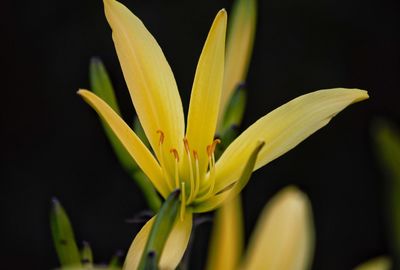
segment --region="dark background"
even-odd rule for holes
[[[1,186],[0,191],[2,236],[0,258],[2,269],[52,269],[58,264],[51,240],[48,219],[51,196],[57,196],[68,212],[76,231],[77,239],[91,242],[97,262],[106,261],[118,248],[126,251],[140,226],[125,223],[125,219],[146,208],[142,195],[131,179],[121,169],[104,135],[96,114],[75,93],[79,87],[88,87],[88,62],[93,55],[101,57],[109,70],[126,119],[131,119],[133,111],[112,42],[110,30],[106,22],[101,1],[47,1],[3,1],[0,17],[2,57],[1,125]],[[257,172],[243,193],[247,235],[249,235],[264,204],[281,188],[289,184],[296,184],[309,195],[313,206],[317,238],[314,268],[326,270],[349,269],[370,258],[388,252],[388,242],[385,233],[383,194],[384,180],[374,157],[370,133],[371,122],[378,115],[398,122],[400,115],[398,86],[400,66],[400,2],[396,0],[347,0],[295,1],[269,0],[259,2],[258,26],[253,58],[248,76],[249,102],[243,126],[247,126],[267,112],[297,96],[314,90],[341,86],[368,89],[371,99],[353,105],[334,118],[332,122],[292,151]],[[174,72],[186,110],[197,60],[214,15],[223,7],[230,8],[231,1],[144,1],[124,0],[125,4],[143,21],[159,42]],[[204,251],[209,225],[205,225],[197,240],[192,267],[200,270],[206,259]]]

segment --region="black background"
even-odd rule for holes
[[[110,30],[106,22],[101,1],[16,1],[2,4],[0,17],[2,57],[1,94],[1,186],[0,191],[2,236],[0,258],[2,269],[51,269],[58,265],[51,241],[48,220],[51,196],[57,196],[70,215],[78,239],[90,241],[97,262],[105,261],[118,249],[127,249],[139,227],[123,221],[146,207],[141,192],[120,167],[104,135],[96,115],[75,93],[79,87],[88,87],[88,64],[91,56],[100,56],[110,72],[125,118],[131,119],[133,111],[112,42]],[[400,2],[395,0],[332,0],[310,1],[269,0],[259,2],[258,25],[254,53],[248,77],[249,97],[244,123],[244,128],[271,110],[297,96],[318,89],[342,86],[366,89],[371,96],[369,100],[353,105],[333,119],[331,123],[290,152],[257,172],[243,192],[247,235],[249,235],[264,204],[281,188],[289,184],[296,184],[309,195],[313,205],[317,238],[314,269],[349,269],[369,258],[389,252],[383,212],[383,175],[376,164],[370,134],[371,121],[378,115],[398,122],[400,116],[398,87],[400,66]],[[159,42],[174,72],[186,110],[197,60],[213,18],[220,8],[230,8],[231,1],[144,1],[124,0],[125,4],[143,21]],[[192,268],[201,269],[206,257],[204,251],[209,225],[205,225],[197,240]]]

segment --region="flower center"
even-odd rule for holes
[[[203,150],[207,152],[208,162],[207,171],[203,172],[200,171],[199,160],[199,156],[197,150],[190,148],[189,142],[186,137],[183,140],[184,152],[180,154],[176,148],[169,149],[170,156],[167,158],[173,158],[173,166],[168,166],[164,154],[167,149],[164,149],[164,141],[165,137],[163,131],[159,130],[156,132],[160,135],[159,144],[159,162],[162,169],[164,178],[168,186],[171,191],[177,188],[181,189],[181,218],[183,218],[186,205],[189,205],[194,202],[198,203],[206,200],[212,196],[214,192],[215,182],[215,151],[217,144],[221,142],[220,139],[216,139]]]

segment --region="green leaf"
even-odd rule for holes
[[[162,206],[160,210],[155,219],[154,223],[152,227],[145,247],[143,253],[139,266],[138,270],[151,269],[156,269],[160,259],[164,246],[176,220],[180,204],[179,196],[180,194],[180,190],[176,190],[171,193]]]
[[[158,211],[161,204],[161,200],[151,183],[143,173],[139,174],[141,171],[133,159],[120,142],[105,121],[101,120],[104,130],[120,163],[122,166],[141,188],[150,207],[154,212]],[[103,64],[99,58],[92,58],[90,65],[89,72],[92,91],[101,98],[117,113],[121,115],[115,95],[114,90],[107,72]],[[134,129],[137,134],[145,144],[149,145],[148,141],[140,124],[137,118],[135,118],[134,125]]]
[[[119,269],[121,266],[121,262],[120,262],[122,255],[122,253],[123,252],[119,251],[115,253],[110,260],[110,261],[108,265],[109,268],[114,269]]]
[[[89,71],[91,87],[92,91],[102,99],[117,113],[121,115],[119,107],[115,97],[114,90],[107,72],[103,64],[99,58],[92,58],[90,65]],[[125,149],[113,132],[105,122],[101,120],[103,127],[108,138],[119,161],[123,167],[126,171],[131,172],[136,171],[138,168],[137,164]]]
[[[394,252],[397,258],[400,258],[400,178],[400,133],[398,129],[394,127],[394,125],[382,119],[375,121],[373,128],[373,133],[375,141],[376,151],[379,160],[387,179],[386,184],[385,195],[384,197],[387,201],[387,215],[390,234],[390,238],[389,239]]]
[[[68,217],[65,211],[57,199],[53,198],[52,202],[52,206],[50,214],[50,223],[54,245],[59,259],[59,261],[62,267],[67,266],[74,266],[78,267],[81,266],[81,259],[79,251],[75,239],[73,229],[71,225]]]
[[[82,263],[85,268],[89,268],[93,267],[93,255],[92,250],[88,242],[84,241],[83,244],[83,246],[81,250],[81,259]]]
[[[156,253],[153,251],[151,251],[147,253],[147,256],[146,261],[147,261],[146,265],[144,269],[147,270],[158,270],[158,262],[156,260]]]

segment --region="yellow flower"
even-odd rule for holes
[[[225,10],[218,12],[204,45],[197,67],[192,90],[186,129],[181,101],[173,74],[159,45],[140,20],[119,2],[112,0],[104,0],[105,13],[113,32],[114,43],[136,112],[151,145],[152,151],[145,146],[127,124],[103,101],[90,91],[82,90],[78,92],[98,113],[107,123],[136,162],[164,198],[177,188],[181,188],[181,218],[177,220],[164,249],[160,262],[160,269],[173,269],[179,262],[186,248],[192,225],[192,213],[210,211],[221,205],[225,199],[233,196],[241,190],[245,183],[240,182],[242,172],[250,158],[256,156],[254,170],[259,168],[288,151],[317,130],[327,124],[333,116],[352,103],[368,98],[367,91],[352,89],[342,89],[322,90],[298,97],[261,118],[240,135],[226,150],[216,162],[214,155],[215,146],[219,141],[214,139],[218,116],[224,71],[225,40],[227,17]],[[129,251],[124,269],[136,269],[154,217],[142,229],[136,237]]]
[[[354,268],[354,270],[387,270],[391,269],[392,266],[392,262],[390,258],[386,256],[381,256],[372,259]]]
[[[232,269],[251,270],[256,269],[293,270],[301,270],[310,269],[314,247],[314,231],[313,227],[311,206],[307,196],[294,187],[287,187],[276,195],[264,208],[260,216],[255,229],[251,237],[247,251],[243,260],[237,257],[235,265],[231,264],[232,256],[231,250],[236,250],[231,247],[240,244],[233,241],[223,243],[218,234],[214,234],[212,240],[212,244],[217,243],[219,249],[209,260],[206,268],[211,270],[221,269],[228,270]],[[215,225],[219,228],[228,228],[237,213],[235,208],[231,213],[224,211],[225,215],[225,219],[219,219]]]

